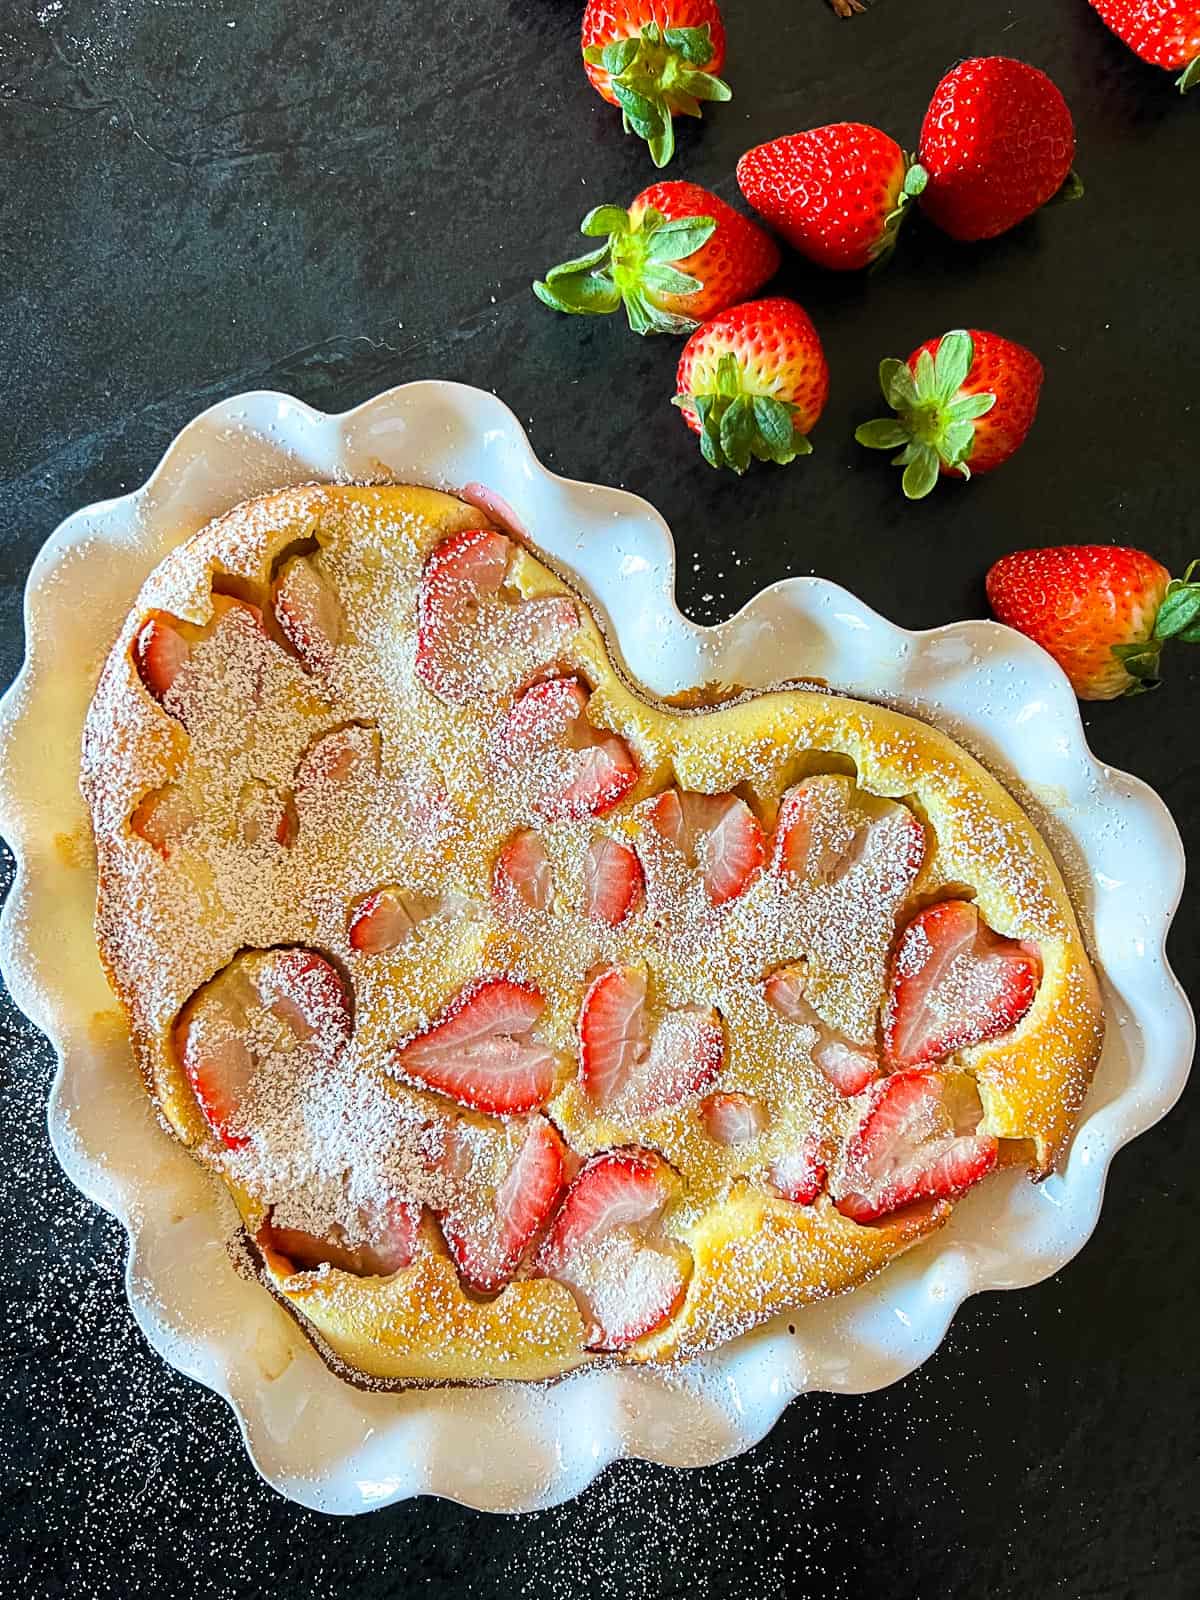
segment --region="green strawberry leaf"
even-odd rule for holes
[[[611,87],[633,129],[642,137],[648,139],[659,130],[663,110],[658,103],[628,84],[614,80]]]
[[[611,313],[621,305],[621,295],[610,279],[599,275],[580,274],[550,281],[534,281],[532,288],[537,298],[550,308],[567,314],[584,315]]]
[[[1073,202],[1083,198],[1085,191],[1084,185],[1078,174],[1072,169],[1060,187],[1044,205],[1051,206]]]
[[[590,63],[602,65],[612,76],[617,76],[626,71],[638,56],[641,48],[641,40],[634,36],[611,42],[600,49],[598,60],[592,59]],[[584,54],[591,58],[595,47]]]
[[[854,437],[859,444],[872,449],[894,449],[907,443],[909,438],[908,428],[896,418],[883,418],[864,423],[856,429]]]
[[[753,398],[753,413],[759,439],[766,458],[785,466],[794,456],[796,431],[792,412],[787,405],[769,396],[758,395]]]
[[[988,413],[996,405],[997,397],[994,393],[981,392],[976,394],[966,395],[952,402],[947,408],[947,415],[953,421],[970,422]]]
[[[917,162],[912,162],[907,169],[902,190],[903,194],[911,198],[918,196],[925,191],[928,181],[928,171]]]
[[[667,28],[662,35],[663,42],[686,61],[696,65],[702,65],[712,59],[713,52],[710,27],[707,23],[697,27],[679,27]]]
[[[673,99],[677,92],[691,97],[698,101],[724,103],[732,100],[732,90],[725,81],[711,74],[700,72],[680,74],[669,91]]]
[[[1200,55],[1197,55],[1189,64],[1182,74],[1176,81],[1177,86],[1181,94],[1186,94],[1200,82]]]
[[[623,234],[629,232],[630,222],[628,213],[624,208],[607,204],[594,207],[584,218],[580,226],[580,232],[587,236],[610,236],[614,234]]]
[[[546,281],[552,283],[559,279],[586,272],[607,262],[611,245],[606,241],[602,246],[582,256],[561,263],[551,268],[546,274]]]
[[[651,263],[645,267],[641,276],[641,281],[644,286],[661,294],[682,295],[694,293],[702,287],[701,280],[684,273],[664,262]]]
[[[1157,687],[1161,649],[1152,641],[1148,640],[1113,647],[1113,654],[1133,678],[1147,687]]]
[[[663,109],[660,114],[660,127],[646,136],[647,144],[652,161],[656,168],[663,168],[668,164],[674,152],[675,144],[673,120],[668,110]]]
[[[955,421],[945,427],[938,448],[938,453],[946,465],[957,467],[963,466],[974,442],[975,431],[974,424],[969,421]]]
[[[1163,640],[1182,635],[1187,630],[1200,618],[1200,585],[1185,583],[1176,589],[1173,584],[1160,607],[1153,629],[1154,638]]]
[[[722,452],[729,466],[739,475],[743,474],[749,466],[755,437],[755,431],[752,405],[747,396],[737,396],[725,407],[720,420],[720,442]]]
[[[965,381],[974,358],[973,340],[967,331],[959,329],[947,332],[940,340],[933,366],[933,383],[937,394],[945,404],[953,401]],[[921,373],[925,352],[918,361],[918,372]],[[922,385],[918,378],[918,389]]]
[[[917,359],[914,377],[918,402],[931,400],[937,397],[936,366],[933,356],[928,349],[922,349]]]
[[[923,498],[929,494],[936,484],[939,476],[939,462],[936,452],[928,447],[920,447],[906,467],[902,479],[902,488],[906,497],[911,500]]]
[[[711,238],[717,227],[715,219],[704,215],[677,219],[645,231],[645,259],[652,262],[676,262],[694,254]]]
[[[693,95],[672,89],[669,100],[669,107],[673,113],[699,119],[702,115],[702,109],[700,101]]]
[[[880,363],[879,372],[880,385],[885,398],[894,408],[901,411],[917,404],[917,391],[913,376],[905,361],[894,358],[887,358]]]

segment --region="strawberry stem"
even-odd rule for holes
[[[1177,86],[1181,94],[1186,94],[1200,82],[1200,55],[1197,55],[1188,65],[1177,80]]]
[[[705,460],[715,468],[729,468],[740,476],[747,470],[753,458],[786,466],[798,456],[811,453],[812,446],[797,425],[798,407],[746,387],[740,362],[731,351],[720,356],[712,389],[676,395],[672,403],[695,416],[699,423],[700,447]]]

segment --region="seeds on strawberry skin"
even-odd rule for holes
[[[1108,700],[1157,687],[1161,652],[1167,640],[1200,645],[1200,562],[1191,563],[1181,579],[1172,579],[1166,568],[1143,551],[1120,546],[1084,545],[1020,551],[999,560],[987,574],[987,592],[995,617],[1039,643],[1063,668],[1080,700]]]
[[[823,411],[828,392],[828,368],[820,339],[807,313],[793,300],[776,297],[743,303],[722,313],[694,332],[681,354],[673,403],[682,410],[687,426],[699,435],[701,451],[710,465],[744,473],[753,459],[786,464],[812,451],[807,436]]]
[[[729,101],[732,92],[719,76],[725,56],[725,32],[716,0],[588,0],[583,17],[581,41],[585,72],[601,98],[622,109],[624,129],[646,140],[655,167],[664,167],[674,152],[673,117],[682,114],[699,118],[703,101]]]
[[[965,480],[1003,465],[1024,441],[1035,418],[1044,372],[1038,357],[1022,346],[990,332],[957,329],[919,346],[904,362],[892,358],[882,361],[878,374],[885,399],[895,408],[896,416],[859,425],[855,440],[869,449],[899,450],[892,463],[905,467],[901,485],[906,498],[919,500],[931,492],[940,476],[958,476]]]
[[[852,271],[883,263],[892,252],[911,199],[923,190],[927,176],[888,135],[869,125],[845,122],[788,135],[753,148],[739,159],[737,181],[750,205],[801,254],[829,270]]]
[[[933,223],[959,241],[985,240],[1008,230],[1056,197],[1077,199],[1083,190],[1071,170],[1076,147],[1072,117],[1060,91],[1044,73],[1025,63],[1003,56],[965,60],[943,77],[934,92],[921,129],[918,160],[928,176],[919,204]]]
[[[769,235],[714,194],[691,182],[663,181],[645,189],[627,209],[606,205],[595,208],[582,220],[581,233],[605,239],[594,251],[555,267],[532,286],[536,296],[552,309],[575,315],[606,314],[624,305],[630,328],[639,334],[692,332],[703,320],[752,295],[779,269],[779,250]]]
[[[1143,60],[1167,70],[1182,71],[1176,82],[1181,94],[1200,84],[1200,0],[1088,0],[1107,26]]]

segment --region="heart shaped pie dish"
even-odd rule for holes
[[[285,490],[235,508],[176,549],[149,578],[108,660],[87,721],[83,771],[99,866],[98,943],[150,1090],[169,1128],[234,1195],[253,1267],[336,1369],[354,1381],[387,1384],[552,1378],[591,1362],[671,1362],[725,1341],[781,1310],[856,1287],[949,1218],[963,1194],[1005,1164],[1047,1174],[1069,1137],[1103,1042],[1097,987],[1060,872],[1027,815],[973,757],[934,728],[882,707],[804,686],[673,706],[638,689],[583,598],[520,537],[464,501],[425,488],[327,486]]]

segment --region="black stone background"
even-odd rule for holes
[[[220,396],[266,385],[339,410],[403,379],[444,376],[498,389],[556,471],[636,489],[661,508],[679,540],[681,602],[699,620],[717,620],[783,574],[814,571],[836,579],[909,628],[982,613],[986,566],[1021,544],[1105,539],[1144,543],[1177,570],[1200,549],[1195,513],[1199,109],[1109,36],[1083,0],[882,0],[857,22],[838,22],[820,0],[726,0],[735,102],[682,129],[673,171],[735,198],[735,157],[754,141],[834,119],[869,119],[911,142],[933,83],[959,56],[1007,51],[1048,68],[1074,107],[1087,197],[980,247],[957,247],[916,222],[887,275],[837,278],[789,261],[779,282],[813,311],[832,363],[833,391],[809,461],[736,480],[709,471],[669,403],[676,345],[549,314],[528,293],[531,276],[574,250],[576,222],[593,202],[628,199],[653,176],[645,154],[589,90],[577,61],[579,0],[28,0],[0,2],[0,683],[21,660],[21,587],[34,552],[76,506],[136,487],[183,422]],[[1194,1597],[1200,1594],[1200,1506],[1197,1499],[1196,1097],[1115,1161],[1101,1224],[1080,1258],[1040,1288],[972,1300],[927,1368],[885,1393],[796,1401],[767,1441],[740,1461],[687,1474],[627,1463],[562,1510],[503,1520],[424,1500],[341,1522],[293,1508],[256,1480],[225,1405],[162,1365],[133,1328],[123,1299],[121,1231],[71,1190],[48,1153],[42,1111],[52,1065],[43,1040],[9,1007],[0,1011],[0,1186],[4,1313],[0,1321],[0,1592],[31,1597],[339,1595],[861,1597]],[[893,470],[852,443],[853,425],[876,412],[875,363],[955,324],[985,325],[1030,344],[1049,371],[1039,421],[1019,457],[994,478],[905,505]],[[1086,712],[1094,749],[1159,788],[1195,849],[1200,842],[1196,652],[1159,695]],[[1193,991],[1198,972],[1195,900],[1176,925],[1174,961]]]

